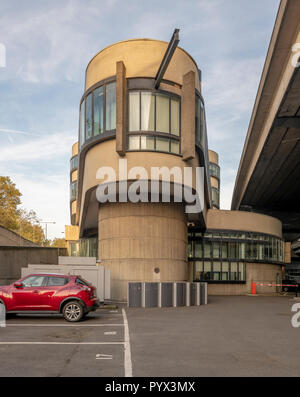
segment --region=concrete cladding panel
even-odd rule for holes
[[[84,167],[82,179],[79,183],[79,188],[82,184],[80,205],[81,207],[81,216],[82,216],[84,206],[88,204],[85,202],[86,194],[90,189],[94,188],[103,181],[96,179],[97,170],[102,167],[110,167],[116,172],[116,180],[119,181],[119,161],[120,157],[116,151],[116,141],[112,139],[96,145],[89,150],[86,154],[84,162]],[[151,152],[139,152],[126,152],[127,168],[128,171],[134,167],[140,166],[145,168],[149,179],[151,179],[151,171],[152,167],[163,167],[167,166],[170,170],[174,167],[179,167],[182,171],[182,175],[184,175],[184,167],[189,166],[193,168],[193,187],[195,187],[195,170],[199,163],[198,158],[191,159],[188,164],[179,157],[167,153]],[[171,173],[171,182],[173,177]]]
[[[214,210],[208,210],[207,217],[207,229],[233,230],[246,231],[262,233],[269,234],[277,237],[282,238],[282,223],[277,219],[266,215],[243,211]]]
[[[168,45],[168,42],[148,39],[133,39],[113,44],[105,48],[93,57],[88,66],[86,72],[86,90],[98,82],[109,77],[116,75],[116,62],[123,61],[126,68],[126,78],[141,77],[146,77],[155,78],[157,72]],[[165,73],[164,78],[166,80],[172,81],[180,85],[183,83],[183,75],[192,70],[196,76],[195,86],[200,92],[200,83],[198,75],[198,69],[196,63],[186,51],[179,47],[177,47],[170,63]]]
[[[119,299],[127,299],[127,281],[146,281],[150,282],[171,281],[182,281],[187,279],[187,265],[186,258],[187,240],[186,217],[181,204],[159,203],[108,203],[99,207],[99,257],[104,265],[111,270],[112,290],[112,298]]]

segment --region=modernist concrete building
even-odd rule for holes
[[[250,292],[250,281],[280,281],[285,260],[285,251],[281,221],[268,215],[242,211],[220,211],[220,172],[217,153],[208,150],[204,101],[201,90],[201,73],[195,61],[184,49],[177,46],[179,39],[176,29],[170,42],[146,39],[128,40],[111,45],[95,55],[87,66],[85,80],[85,90],[80,102],[79,138],[72,148],[70,183],[71,187],[71,226],[66,226],[66,237],[71,255],[97,256],[98,260],[110,269],[112,279],[111,292],[114,299],[127,299],[127,281],[207,281],[209,285],[208,292],[212,294],[244,294]],[[160,189],[157,202],[122,202],[121,187],[126,181],[128,189],[139,179],[146,181],[145,190],[151,196],[151,167],[177,167],[184,173],[184,167],[191,167],[193,173],[190,188],[193,193],[196,189],[196,167],[203,167],[203,194],[200,198],[202,210],[196,213],[186,213],[186,202],[177,202],[175,192],[178,181],[171,176],[171,202],[165,202],[161,190],[166,177],[162,172],[157,178]],[[110,167],[116,172],[117,190],[114,202],[101,203],[97,199],[97,186],[106,182],[105,177],[97,171],[103,167]],[[147,176],[123,174],[120,160],[126,160],[128,170],[140,166],[147,170]]]

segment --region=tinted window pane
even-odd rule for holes
[[[86,98],[86,139],[88,139],[92,137],[92,94],[89,94]]]
[[[218,242],[213,242],[213,258],[220,258],[220,243]]]
[[[71,182],[70,189],[70,199],[71,201],[76,200],[77,194],[77,181],[72,183]]]
[[[162,95],[158,94],[160,95],[156,95],[156,131],[169,133],[169,128],[170,130],[169,123],[169,97]]]
[[[77,168],[78,166],[78,156],[74,156],[70,161],[70,168],[71,170]]]
[[[138,92],[130,92],[129,97],[129,131],[139,131],[140,129],[140,93]]]
[[[139,150],[140,148],[140,137],[138,136],[130,136],[129,139],[129,150]]]
[[[103,127],[104,97],[104,90],[103,86],[101,86],[94,91],[94,135],[98,135],[103,132]]]
[[[210,280],[211,278],[211,262],[204,262],[203,273],[201,276],[201,279],[206,280]]]
[[[65,285],[68,281],[69,280],[63,277],[48,277],[48,281],[47,285],[50,286],[61,286]]]
[[[175,135],[179,136],[179,100],[175,99],[171,99],[171,133]]]
[[[245,267],[244,263],[240,263],[238,264],[239,270],[239,275],[238,273],[239,279],[240,281],[244,281],[245,279]]]
[[[141,95],[141,130],[148,131],[154,131],[154,113],[155,99],[154,95],[151,94],[153,93],[146,92],[142,92]]]
[[[213,280],[218,281],[221,279],[221,264],[220,262],[216,262],[214,263],[213,264]]]
[[[169,152],[169,139],[161,138],[156,138],[156,150],[160,151]]]
[[[195,137],[196,143],[200,144],[201,139],[200,138],[200,132],[201,134],[200,125],[201,121],[200,108],[200,101],[197,97],[196,100],[195,107],[196,105],[195,114]]]
[[[42,286],[44,280],[44,276],[30,276],[22,281],[23,285],[26,287],[37,287]]]
[[[203,271],[203,263],[201,262],[195,262],[194,267],[194,276],[195,280],[200,280],[201,274]]]
[[[206,241],[205,243],[204,241],[204,257],[206,258],[210,258],[211,256],[211,243]]]
[[[202,258],[203,254],[202,246],[202,242],[200,241],[196,241],[194,242],[195,246],[195,257],[198,258]]]
[[[200,110],[201,114],[200,129],[201,129],[200,140],[201,145],[204,147],[205,141],[204,137],[205,135],[205,119],[204,106],[201,101],[200,104]]]
[[[80,112],[80,145],[82,145],[84,143],[85,139],[85,100],[84,100],[81,105]]]
[[[222,273],[221,277],[222,281],[226,281],[229,280],[229,263],[227,262],[223,262],[222,265]]]
[[[106,85],[106,130],[112,130],[116,128],[116,85],[115,83],[111,83]]]
[[[232,281],[238,281],[238,276],[237,269],[238,271],[237,264],[238,263],[233,262],[232,261],[230,265],[231,269],[230,278]]]
[[[226,242],[222,242],[222,258],[228,258],[228,243]]]
[[[179,152],[179,142],[174,140],[171,140],[171,152],[175,154],[179,154],[180,150]]]
[[[77,181],[72,183],[71,182],[70,189],[70,200],[72,201],[76,199],[77,195]]]
[[[155,148],[155,144],[154,137],[142,136],[141,137],[141,149],[144,150],[154,150]]]

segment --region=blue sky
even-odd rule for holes
[[[278,0],[69,0],[0,0],[0,42],[6,46],[6,68],[0,68],[0,175],[9,175],[23,194],[23,208],[34,209],[43,221],[57,221],[48,227],[48,237],[63,237],[64,224],[69,224],[69,163],[72,143],[77,140],[78,113],[79,101],[83,92],[85,68],[91,57],[105,46],[124,39],[145,37],[169,41],[175,27],[180,28],[180,45],[191,54],[202,71],[203,83],[203,95],[205,99],[209,147],[219,153],[221,169],[221,208],[226,209],[230,208],[232,192],[238,165],[279,3]]]

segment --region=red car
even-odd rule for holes
[[[39,273],[28,275],[8,286],[0,286],[0,303],[4,304],[6,309],[6,314],[15,313],[62,313],[65,319],[72,322],[80,321],[87,313],[94,310],[100,305],[96,295],[96,288],[79,276],[46,273],[44,274]]]

